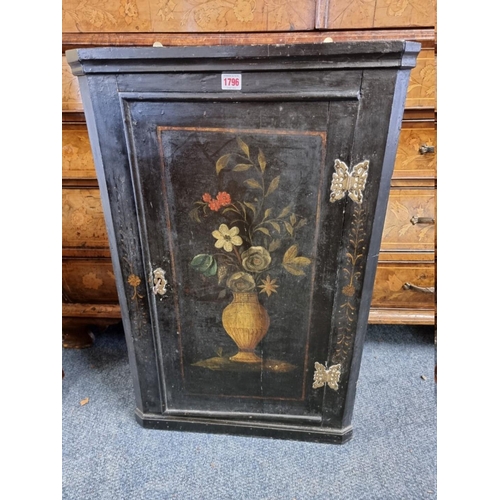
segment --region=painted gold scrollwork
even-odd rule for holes
[[[359,279],[361,276],[364,265],[363,260],[366,250],[366,236],[364,222],[364,210],[358,205],[356,205],[353,214],[353,220],[348,233],[349,239],[349,246],[346,253],[346,261],[342,271],[343,278],[342,283],[344,283],[341,290],[343,300],[340,308],[341,312],[337,318],[337,339],[333,357],[334,363],[343,363],[347,358],[351,349],[354,332],[356,307],[355,302],[356,290],[360,287]]]
[[[127,283],[134,288],[134,295],[132,296],[132,300],[135,300],[137,297],[142,298],[144,297],[137,292],[137,287],[141,284],[141,280],[140,279],[137,275],[133,274],[131,274],[128,278]]]

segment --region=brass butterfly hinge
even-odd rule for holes
[[[366,160],[354,166],[351,173],[349,172],[348,167],[343,161],[336,159],[334,165],[335,171],[332,177],[332,182],[330,188],[330,202],[334,202],[341,199],[345,196],[345,192],[356,203],[361,204],[363,200],[363,193],[366,183],[368,174],[369,162]]]
[[[328,369],[325,365],[315,362],[315,369],[312,389],[316,389],[322,387],[326,384],[333,390],[338,390],[338,382],[340,377],[341,371],[341,364],[332,365]]]
[[[166,292],[166,288],[167,282],[165,278],[165,272],[160,268],[158,268],[153,271],[153,292],[156,294],[164,295]]]

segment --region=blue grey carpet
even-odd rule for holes
[[[343,445],[319,444],[280,440],[143,429],[134,419],[134,399],[124,336],[117,328],[96,335],[95,346],[84,350],[63,350],[62,357],[65,376],[62,382],[63,481],[62,486],[63,500],[101,499],[120,500],[192,500],[299,500],[332,499],[351,500],[436,499],[436,385],[434,381],[435,351],[433,327],[370,325],[366,337],[353,419],[354,435],[351,441]],[[87,397],[88,404],[80,404]]]

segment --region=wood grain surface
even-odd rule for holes
[[[96,174],[87,129],[84,123],[79,125],[63,125],[62,132],[62,176],[63,180],[91,179],[96,179]]]
[[[400,136],[393,176],[393,180],[400,179],[436,179],[437,152],[436,141],[436,124],[427,122],[413,123],[404,121]],[[436,149],[434,153],[430,152],[423,153],[420,149],[424,146],[432,146]]]
[[[421,287],[435,287],[435,269],[434,264],[380,263],[377,270],[371,306],[375,308],[379,307],[388,308],[411,308],[412,310],[433,308],[435,304],[435,294],[412,290],[406,290],[402,287],[406,282]]]
[[[383,234],[381,251],[396,252],[434,252],[435,244],[435,225],[426,219],[435,220],[436,200],[435,189],[393,188],[390,193]],[[423,219],[424,223],[412,221],[414,217]]]
[[[436,25],[436,0],[317,0],[325,13],[317,22],[317,27],[327,29],[382,28],[408,26],[409,27],[430,27]]]
[[[63,258],[62,267],[62,277],[63,295],[66,299],[66,302],[85,303],[118,303],[118,298],[111,260],[105,259],[67,259]]]
[[[62,212],[63,216],[62,235],[62,240],[63,248],[67,247],[74,248],[108,248],[109,246],[99,190],[97,189],[63,189],[62,198]]]
[[[109,0],[105,2],[97,0],[65,0],[63,4],[62,23],[62,30],[67,33],[78,32],[189,32],[240,32],[314,30],[316,6],[315,0],[303,0],[299,2],[292,0]]]

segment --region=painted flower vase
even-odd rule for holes
[[[259,363],[263,361],[254,351],[259,342],[264,338],[267,333],[270,324],[270,320],[267,311],[259,302],[257,291],[251,292],[233,292],[233,301],[223,310],[222,317],[222,324],[227,333],[238,346],[239,352],[229,358],[232,361],[246,363]]]

